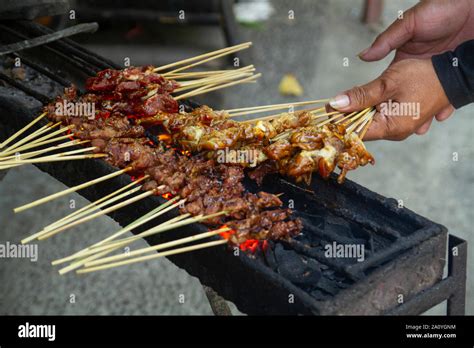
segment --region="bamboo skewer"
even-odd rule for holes
[[[176,197],[171,200],[163,204],[131,223],[112,235],[98,242],[75,253],[69,256],[53,261],[51,265],[55,265],[79,258],[84,256],[87,251],[90,255],[90,250],[106,243],[109,241],[114,239],[126,232],[135,228],[148,221],[142,222],[152,216],[155,218],[157,213],[162,212],[162,210],[170,206],[178,197]],[[166,223],[171,223],[176,219],[172,219],[165,222]],[[95,251],[91,252],[94,253]]]
[[[96,218],[97,217],[104,215],[136,202],[149,196],[154,194],[155,190],[147,191],[141,194],[114,205],[105,209],[79,219],[57,228],[52,231],[48,231],[48,233],[42,235],[37,239],[43,240],[51,237],[65,230]],[[138,190],[141,186],[137,188]]]
[[[48,196],[37,200],[14,209],[14,212],[17,213],[36,206],[50,201],[57,198],[87,187],[91,186],[122,174],[130,170],[131,170],[131,166],[126,168],[106,175],[67,189]]]
[[[119,194],[107,200],[88,210],[83,211],[70,218],[64,220],[60,223],[54,224],[48,228],[44,228],[43,230],[39,232],[34,235],[36,239],[40,239],[42,237],[53,233],[58,231],[59,232],[64,230],[70,227],[65,226],[71,226],[73,222],[85,217],[91,216],[91,212],[92,213],[97,210],[105,207],[123,198],[131,195],[135,193],[141,189],[141,186],[134,188]]]
[[[322,122],[326,122],[324,123],[320,123],[321,126],[325,124],[326,123],[331,122],[335,124],[338,124],[348,119],[357,114],[357,112],[351,112],[353,113],[346,114],[342,114],[336,115],[332,117],[328,120]]]
[[[60,157],[51,158],[47,158],[31,159],[23,161],[20,163],[11,164],[5,165],[0,166],[0,170],[10,169],[10,168],[19,166],[26,163],[30,164],[35,163],[45,163],[63,161],[80,160],[89,159],[93,159],[98,158],[105,157],[108,155],[102,154],[88,154],[86,155],[75,155]]]
[[[349,118],[349,119],[342,123],[347,128],[353,125],[358,120],[362,118],[369,112],[370,112],[370,108],[367,108],[363,110],[356,113],[357,114],[353,116]]]
[[[80,267],[89,262],[93,261],[121,248],[121,246],[117,246],[119,247],[114,247],[95,254],[90,255],[79,260],[71,263],[71,264],[59,270],[59,274],[63,275],[66,273],[76,269]]]
[[[46,226],[40,231],[20,241],[23,245],[35,239],[42,234],[64,224],[69,221],[71,221],[85,211],[90,212],[94,211],[100,208],[96,207],[101,203],[117,195],[144,180],[149,176],[145,176],[145,177],[138,179],[127,185],[107,195],[100,199],[95,201],[72,213]]]
[[[241,121],[243,123],[250,123],[262,121],[269,121],[277,118],[282,116],[284,114],[280,113],[279,114],[275,114],[257,118]],[[340,112],[336,111],[333,112],[325,113],[321,114],[317,114],[313,115],[313,118],[316,118],[329,116]],[[318,109],[311,108],[313,109],[298,110],[294,112],[296,113],[307,112],[312,112],[310,111],[317,112],[321,111],[325,108],[316,108]]]
[[[185,64],[209,57],[215,56],[221,54],[219,53],[228,52],[228,53],[227,54],[233,53],[233,51],[229,52],[230,51],[234,49],[240,48],[244,49],[249,47],[253,44],[251,42],[247,42],[241,44],[221,49],[203,54],[176,62],[161,66],[154,69],[153,71],[156,72],[162,71],[177,66]],[[168,72],[168,74],[170,73],[172,72]]]
[[[59,125],[58,123],[54,124],[50,122],[36,130],[30,134],[11,145],[3,151],[0,154],[0,155],[4,155],[4,154],[13,150],[17,148],[30,140],[35,138],[44,133],[54,128]]]
[[[108,257],[99,259],[94,261],[90,261],[85,263],[85,267],[95,266],[110,262],[119,260],[141,254],[160,250],[165,249],[179,245],[189,243],[221,234],[219,233],[230,231],[231,229],[227,227],[198,234],[187,237],[182,238],[172,241],[155,245],[148,247],[142,248],[126,253],[115,255]]]
[[[52,230],[54,226],[59,226],[64,222],[71,219],[76,216],[85,211],[89,211],[91,212],[98,209],[98,205],[103,202],[107,201],[110,199],[132,187],[149,178],[149,174],[142,177],[111,193],[81,208],[53,223],[44,227],[44,230]]]
[[[356,133],[360,133],[365,126],[373,116],[373,112],[371,111],[365,116],[363,121],[355,130]]]
[[[50,139],[56,135],[64,132],[68,130],[73,128],[74,126],[70,126],[61,128],[55,131],[42,136],[42,137],[36,139],[24,145],[22,145],[31,139],[30,137],[32,134],[28,137],[24,138],[15,144],[6,149],[3,153],[4,154],[11,153],[14,151],[16,152],[19,148],[23,148],[25,146],[30,146],[30,148],[34,146],[39,143],[43,142],[49,139]],[[46,130],[41,132],[41,134],[45,133],[47,131],[52,129],[56,127],[56,126],[60,124],[58,123],[51,126],[47,129]],[[38,133],[35,137],[39,135]]]
[[[25,164],[36,163],[40,163],[60,161],[69,160],[73,160],[89,158],[95,158],[107,156],[104,154],[97,154],[75,155],[75,154],[87,152],[94,150],[97,147],[89,147],[65,152],[36,158],[18,159],[17,158],[8,160],[0,161],[0,165],[3,169],[7,168],[14,167]]]
[[[358,117],[357,116],[357,120],[355,120],[355,116],[351,121],[351,125],[350,126],[346,128],[346,133],[350,134],[351,133],[368,117],[368,118],[372,117],[374,113],[373,110],[375,109],[368,109],[370,110],[366,112],[365,110],[361,113],[362,115]]]
[[[155,219],[160,216],[184,203],[187,200],[183,199],[173,204],[166,206],[163,205],[153,210],[137,221],[128,225],[117,232],[92,246],[92,247],[96,247],[107,243],[130,231],[135,228],[140,226],[150,221]],[[166,204],[175,201],[168,201]],[[177,199],[180,197],[176,197],[172,199]]]
[[[265,109],[261,109],[253,110],[245,112],[240,112],[233,114],[231,114],[228,116],[232,118],[244,115],[248,115],[265,112],[284,109],[289,108],[293,106],[302,106],[308,104],[313,104],[311,103],[306,102],[303,104],[298,105],[292,104],[286,104],[289,106],[285,107],[276,107]],[[292,113],[309,110],[320,111],[321,111],[325,108],[319,108],[315,110],[314,110],[315,109],[296,110],[292,111],[288,111],[288,113]],[[275,117],[280,116],[283,114],[281,112],[280,114],[274,115],[264,116],[267,117]],[[244,121],[248,121],[250,120],[246,120]]]
[[[229,76],[237,75],[241,73],[252,72],[256,70],[254,66],[255,65],[249,65],[242,68],[237,69],[233,70],[229,70],[225,72],[220,74],[216,74],[208,77],[203,78],[190,81],[184,81],[179,83],[180,87],[184,87],[196,85],[214,81],[217,79]]]
[[[34,160],[39,159],[45,159],[61,157],[66,157],[70,155],[74,155],[80,153],[92,151],[98,148],[92,147],[82,148],[45,156],[34,158]],[[23,157],[21,153],[19,153],[18,156],[8,156],[9,160],[4,158],[0,158],[0,164],[13,164],[25,162],[26,163],[30,160],[28,157],[24,160],[21,158]],[[59,149],[70,146],[77,145],[77,141],[71,145],[70,143],[64,143],[67,145],[60,146],[62,145],[57,145],[49,148],[31,152],[24,153],[24,155],[29,155],[31,159],[34,155],[34,154],[43,153]],[[16,160],[11,161],[12,158]]]
[[[81,269],[75,271],[80,274],[93,272],[95,271],[107,269],[139,262],[146,261],[158,258],[174,255],[197,250],[225,244],[228,242],[224,238],[223,240],[213,241],[181,248],[171,250],[160,253],[134,258],[127,260],[111,263],[104,265],[93,267],[88,267]]]
[[[80,252],[76,253],[71,256],[57,261],[55,264],[58,264],[64,262],[61,260],[73,260],[79,258],[79,260],[73,261],[70,265],[63,268],[58,271],[61,275],[78,268],[90,261],[97,259],[123,247],[120,245],[118,246],[112,247],[99,252],[87,250],[87,252],[80,253]],[[174,218],[160,225],[165,225],[171,223],[172,220],[176,220],[178,218]]]
[[[250,107],[241,108],[225,110],[231,117],[235,117],[243,115],[252,114],[262,112],[277,110],[285,109],[296,106],[300,106],[307,105],[316,104],[328,101],[330,99],[319,99],[321,100],[316,100],[300,102],[289,103],[275,104],[262,106]],[[324,109],[323,107],[319,109]]]
[[[253,76],[253,72],[237,72],[239,73],[224,75],[226,76],[217,76],[213,78],[208,81],[200,81],[195,84],[189,85],[182,87],[176,89],[173,93],[178,92],[182,92],[190,90],[194,90],[198,88],[206,88],[229,82],[234,81],[240,78],[248,77]]]
[[[12,159],[17,159],[17,161],[34,157],[38,155],[53,151],[64,148],[73,146],[78,145],[89,142],[89,140],[82,141],[78,140],[74,140],[72,141],[71,141],[56,145],[43,149],[34,151],[26,152],[21,153],[17,151],[14,156],[12,155],[4,157],[0,157],[0,163],[1,165],[2,161],[6,161]]]
[[[228,70],[217,70],[205,71],[191,72],[183,73],[177,72],[179,73],[166,74],[166,78],[171,80],[192,79],[198,79],[200,78],[213,76],[224,73],[229,72],[234,70],[230,69]]]
[[[1,155],[7,156],[16,153],[31,149],[37,147],[43,146],[52,143],[62,140],[70,138],[72,134],[62,136],[43,141],[39,142],[32,142],[21,146],[11,151],[6,152]],[[86,143],[91,141],[90,140],[83,140],[82,143]],[[79,141],[75,139],[73,140],[70,141]],[[1,161],[2,157],[0,157]]]
[[[53,265],[57,265],[62,263],[76,259],[81,259],[72,263],[76,265],[81,265],[84,263],[83,260],[87,259],[92,255],[104,254],[104,252],[109,253],[125,246],[129,243],[126,243],[120,243],[112,245],[105,245],[108,243],[104,243],[100,245],[95,244],[64,258],[56,260],[52,262]],[[172,224],[176,222],[180,221],[190,216],[191,214],[187,213],[178,216],[172,219],[158,225],[155,227],[161,227]]]
[[[111,249],[106,250],[99,253],[90,255],[72,263],[58,271],[60,275],[64,275],[64,274],[79,268],[88,262],[93,261],[101,257],[105,256],[118,249],[120,248],[118,246],[117,248]]]
[[[373,120],[373,117],[371,117],[365,126],[361,133],[359,137],[360,137],[361,140],[365,139],[364,138],[366,133],[370,127]]]
[[[246,68],[238,69],[226,74],[218,75],[208,78],[193,81],[186,84],[181,84],[180,87],[174,90],[173,93],[179,92],[200,87],[208,87],[214,84],[229,82],[235,80],[239,78],[252,76],[255,69],[252,65],[251,68]]]
[[[27,125],[21,129],[19,130],[0,144],[0,149],[4,148],[7,145],[12,141],[22,134],[30,128],[35,124],[41,120],[46,114],[48,113],[44,112]]]
[[[220,85],[210,87],[208,86],[204,88],[202,87],[187,93],[181,94],[174,98],[175,100],[179,100],[185,98],[202,94],[212,91],[232,86],[246,82],[250,82],[255,80],[261,76],[261,74],[260,73],[239,80],[227,83]]]
[[[165,232],[172,229],[211,218],[217,216],[227,214],[226,210],[221,212],[204,216],[202,214],[194,217],[189,218],[176,222],[169,224],[163,225],[159,225],[131,237],[123,238],[113,242],[109,242],[102,245],[98,247],[91,251],[99,252],[113,247],[120,246],[125,246],[140,239],[153,235]]]
[[[189,69],[191,68],[205,63],[211,61],[228,55],[249,48],[251,45],[251,43],[246,43],[248,44],[243,44],[231,47],[226,51],[222,53],[215,55],[213,55],[207,58],[198,61],[173,70],[162,74],[165,78],[167,74],[177,73],[178,72]]]

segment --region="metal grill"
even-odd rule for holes
[[[294,204],[294,213],[303,220],[305,226],[302,235],[289,242],[271,243],[266,251],[253,254],[242,252],[237,256],[225,247],[170,257],[172,261],[236,304],[241,311],[252,314],[417,314],[448,298],[449,314],[460,314],[464,313],[466,242],[450,235],[449,248],[457,247],[459,252],[455,259],[449,254],[450,277],[442,280],[446,247],[447,229],[404,208],[399,208],[396,200],[383,197],[349,181],[342,185],[337,184],[334,177],[326,181],[315,176],[310,187],[298,186],[280,177],[267,177],[262,186],[258,188],[250,180],[245,184],[250,191],[261,190],[274,193],[285,193],[282,197],[286,204]],[[23,81],[15,79],[0,68],[0,78],[8,85],[0,88],[0,107],[5,111],[0,114],[0,125],[6,136],[30,121],[40,110],[39,102],[31,101],[31,97],[44,104],[50,101],[72,82],[81,88],[86,77],[106,68],[119,68],[116,64],[83,48],[68,38],[53,43],[11,54],[10,58],[20,58],[29,77]],[[37,164],[39,168],[70,186],[110,173],[115,169],[102,160],[87,160],[58,166],[54,164]],[[0,42],[5,44],[48,33],[52,31],[30,21],[0,22]],[[111,217],[124,226],[164,201],[159,197],[151,197],[131,207],[114,212]],[[364,260],[333,258],[326,256],[326,247],[335,242],[339,245],[364,245]],[[131,182],[129,176],[121,176],[101,185],[78,192],[89,200],[94,200]],[[150,237],[147,241],[152,244],[207,230],[205,226],[196,224],[161,236]],[[408,301],[401,305],[397,302],[396,291],[402,292]],[[137,233],[151,226],[143,226],[132,232]],[[162,218],[167,219],[176,216],[170,212]],[[421,269],[430,275],[419,275]],[[188,108],[197,105],[187,102]]]

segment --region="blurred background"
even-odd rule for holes
[[[195,99],[216,109],[233,108],[330,97],[357,84],[363,84],[378,76],[390,63],[392,56],[376,63],[364,63],[357,58],[357,53],[369,46],[379,32],[395,19],[399,11],[414,6],[415,0],[376,1],[352,0],[317,0],[229,1],[224,7],[220,1],[100,1],[70,1],[75,18],[71,19],[71,13],[41,19],[42,23],[56,29],[88,21],[99,21],[99,32],[81,38],[80,44],[120,64],[128,57],[133,65],[160,65],[245,41],[252,41],[254,45],[239,57],[244,64],[254,64],[263,75],[256,84],[241,85],[206,95]],[[117,230],[119,226],[108,217],[102,217],[48,242],[39,244],[39,258],[36,263],[23,259],[2,259],[0,266],[0,314],[111,314],[128,315],[191,314],[213,314],[200,282],[164,259],[80,277],[71,274],[61,277],[49,265],[50,261],[76,251],[85,239],[96,240]],[[402,142],[377,141],[367,144],[377,161],[375,167],[367,166],[349,174],[349,179],[383,195],[403,200],[406,207],[448,228],[450,232],[468,240],[470,250],[468,264],[467,314],[474,314],[474,304],[472,271],[474,238],[472,233],[474,185],[474,156],[472,136],[474,105],[462,109],[443,123],[434,122],[426,136],[413,136]],[[68,211],[69,200],[74,198],[79,207],[87,202],[78,195],[72,195],[14,216],[11,209],[31,200],[64,189],[62,184],[32,166],[23,166],[9,171],[0,183],[0,241],[16,241],[36,231]],[[299,96],[283,96],[278,86],[287,73],[296,78],[302,90]],[[427,314],[443,314],[443,303]],[[222,61],[211,64],[208,68],[219,68],[229,62]],[[454,151],[458,153],[459,161],[452,161]],[[187,300],[182,304],[178,300],[182,293]],[[184,8],[184,20],[178,17]]]

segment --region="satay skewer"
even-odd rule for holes
[[[59,153],[31,159],[31,158],[22,159],[21,154],[17,156],[9,156],[9,160],[4,159],[0,160],[0,165],[12,165],[28,163],[38,163],[37,160],[45,160],[66,157],[80,153],[89,152],[94,150],[98,148],[94,147],[81,148],[74,150]],[[58,147],[54,148],[58,150]],[[36,151],[32,153],[39,152]],[[50,148],[51,150],[55,150]],[[41,151],[43,150],[38,150]]]
[[[104,157],[108,155],[102,154],[87,154],[85,155],[80,155],[60,156],[58,157],[46,158],[30,159],[22,161],[22,163],[17,163],[0,166],[0,170],[4,170],[19,166],[23,164],[44,163],[56,162],[71,161],[81,160],[88,159],[94,159]]]
[[[169,224],[156,226],[138,234],[130,237],[124,238],[118,240],[105,243],[102,245],[90,250],[90,252],[100,252],[104,250],[118,246],[125,246],[131,243],[146,237],[157,234],[165,232],[172,229],[208,219],[221,215],[227,214],[227,211],[223,211],[208,215],[202,215],[202,214]]]
[[[102,251],[98,253],[94,253],[90,254],[89,252],[88,256],[83,255],[85,254],[79,255],[80,259],[73,262],[67,266],[59,270],[58,272],[62,275],[66,273],[76,269],[82,266],[88,262],[90,262],[100,258],[122,248],[122,246],[117,246],[115,247],[109,248]],[[173,221],[177,220],[179,217],[175,218],[167,221],[162,224],[163,226],[169,224]]]
[[[50,130],[60,125],[60,123],[59,122],[54,124],[52,122],[48,122],[47,124],[41,127],[30,134],[23,138],[22,138],[15,143],[11,145],[3,151],[0,154],[0,156],[3,156],[27,142],[33,139]]]
[[[229,113],[230,117],[234,117],[261,112],[277,110],[288,109],[292,107],[299,106],[315,104],[322,103],[326,103],[330,99],[318,99],[320,100],[315,100],[289,103],[273,104],[261,106],[248,107],[223,110]],[[325,108],[319,108],[322,110]]]
[[[60,274],[63,274],[71,270],[79,267],[88,261],[101,257],[126,246],[130,243],[142,238],[143,232],[130,241],[126,238],[122,239],[120,243],[115,243],[112,245],[102,245],[98,247],[90,249],[81,253],[76,253],[64,259],[58,260],[57,264],[67,259],[68,260],[79,258],[79,260],[73,262],[68,266],[60,270]],[[186,213],[160,224],[153,228],[144,232],[148,232],[153,230],[158,232],[151,233],[153,234],[167,231],[169,230],[196,222],[196,220],[192,218],[184,220],[189,214]],[[178,224],[176,223],[181,221],[184,223]],[[168,226],[170,228],[163,229]],[[204,218],[210,217],[208,216]]]
[[[183,81],[179,83],[180,87],[184,87],[196,85],[201,84],[203,84],[207,82],[212,82],[219,78],[222,78],[228,76],[237,75],[241,73],[252,72],[256,70],[254,66],[255,65],[249,65],[238,69],[230,70],[229,70],[219,74],[215,74],[211,76],[199,79],[188,81]],[[179,90],[175,90],[173,91],[177,91]]]
[[[88,267],[95,266],[110,262],[132,257],[141,254],[160,250],[165,249],[179,245],[193,242],[199,240],[212,237],[231,230],[231,229],[227,227],[223,227],[216,230],[205,232],[182,238],[176,240],[155,245],[135,250],[129,252],[98,259],[93,261],[86,262],[83,266]]]
[[[157,67],[152,71],[157,72],[162,71],[171,68],[204,59],[210,57],[214,57],[214,59],[219,58],[221,53],[225,53],[227,55],[249,47],[252,45],[252,42],[247,42],[232,46],[210,52],[175,62],[158,67]],[[176,71],[168,72],[166,73],[168,74],[172,73],[176,73]]]
[[[110,253],[122,247],[122,245],[114,246],[116,247],[102,248],[99,252],[93,248],[101,245],[97,243],[93,245],[75,253],[69,256],[59,259],[53,261],[51,265],[58,265],[69,261],[73,261],[70,265],[60,270],[60,274],[63,274],[71,270],[75,269],[79,267],[89,260],[95,259],[102,256]],[[163,226],[171,224],[184,219],[190,216],[190,214],[186,213],[166,221],[157,226]],[[127,224],[126,228],[130,226]],[[137,222],[138,220],[134,221]]]
[[[220,70],[202,71],[182,73],[178,72],[178,73],[167,74],[166,77],[167,79],[172,80],[191,79],[199,79],[205,77],[209,77],[228,72],[233,71],[235,71],[231,69],[227,69],[229,70]]]
[[[53,229],[65,223],[74,219],[80,214],[85,211],[91,212],[100,208],[96,207],[101,203],[123,192],[136,185],[147,178],[149,176],[144,176],[113,192],[87,205],[82,208],[77,210],[70,214],[46,226],[40,231],[20,241],[23,245],[35,239],[44,233]]]
[[[100,252],[93,251],[87,250],[87,252],[83,252],[82,254],[76,253],[68,257],[61,260],[56,261],[68,260],[72,260],[79,259],[73,262],[72,262],[67,266],[59,270],[59,274],[63,275],[64,274],[80,267],[86,263],[95,260],[111,253],[123,247],[124,246],[121,245],[109,248],[108,248]],[[181,219],[181,215],[177,217],[160,224],[160,226],[164,226],[172,223]],[[57,262],[56,264],[63,263],[61,262]],[[184,215],[189,215],[188,213]]]
[[[222,240],[215,241],[174,249],[163,252],[145,256],[138,257],[126,260],[120,261],[98,266],[92,267],[88,267],[77,270],[76,273],[81,274],[93,272],[112,268],[116,267],[150,260],[168,256],[180,254],[193,251],[225,244],[229,242],[224,239]]]
[[[94,212],[99,209],[103,208],[121,199],[132,195],[141,189],[141,186],[139,186],[134,188],[127,191],[121,193],[107,200],[102,202],[91,208],[87,210],[83,210],[83,211],[67,219],[66,219],[59,223],[57,222],[52,224],[52,226],[44,228],[44,229],[36,234],[36,238],[39,239],[43,236],[49,235],[50,233],[58,231],[59,229],[63,230],[67,228],[61,229],[65,226],[70,226],[73,222],[78,220],[84,217],[90,216]]]
[[[141,225],[146,222],[150,221],[149,218],[153,218],[160,216],[155,214],[161,213],[160,215],[168,211],[162,211],[166,208],[173,204],[179,197],[176,197],[172,199],[161,205],[129,224],[110,236],[83,249],[69,256],[59,259],[53,261],[51,265],[56,265],[82,257],[83,257],[84,253],[89,251],[94,248],[100,246],[105,243],[116,238],[121,235]],[[173,219],[172,219],[165,222],[168,223]]]
[[[323,108],[309,109],[293,111],[296,113],[303,112],[307,111],[313,113],[314,111],[313,118],[317,118],[330,116],[339,113],[338,111],[331,112],[319,114],[317,113],[324,110],[324,106]],[[250,120],[241,121],[241,123],[252,123],[262,121],[270,121],[274,119],[276,119],[284,115],[284,113],[277,113],[279,114],[275,114],[257,118],[249,119]]]
[[[13,159],[17,159],[18,162],[22,160],[31,158],[42,154],[60,149],[68,147],[75,146],[83,144],[90,142],[89,140],[74,140],[66,142],[39,150],[27,152],[22,152],[16,151],[14,155],[4,157],[0,157],[0,166],[3,161],[7,161]]]
[[[43,135],[40,137],[33,140],[29,137],[33,134],[22,139],[16,143],[7,148],[2,154],[11,154],[12,152],[16,152],[19,148],[23,148],[25,146],[29,146],[30,148],[36,145],[52,138],[57,135],[71,130],[74,126],[71,125],[66,127],[63,127],[47,134],[43,134],[53,129],[61,123],[59,122],[49,127],[46,129],[41,131],[40,134],[35,134],[34,139],[36,136]]]
[[[190,82],[184,84],[180,84],[180,86],[172,92],[174,93],[181,92],[186,90],[193,89],[199,87],[205,87],[217,83],[228,82],[244,77],[252,76],[255,69],[252,65],[241,69],[237,69],[228,73],[217,75],[207,78]]]
[[[362,131],[359,136],[361,140],[363,140],[365,136],[366,133],[370,127],[373,120],[373,118],[372,116],[364,127]]]
[[[122,208],[136,202],[152,195],[155,193],[155,190],[150,190],[128,199],[122,202],[116,204],[112,206],[92,214],[76,220],[65,225],[63,225],[51,231],[38,237],[39,240],[43,240],[51,237],[65,230],[96,218],[100,216],[104,215]],[[142,187],[140,186],[133,190],[138,190]]]
[[[185,70],[187,70],[196,66],[201,65],[208,62],[228,55],[249,48],[251,45],[251,43],[245,43],[243,44],[231,47],[229,49],[222,53],[205,58],[191,64],[186,65],[182,67],[177,68],[171,71],[165,73],[161,75],[165,77],[168,75],[166,74],[171,74],[179,72]]]
[[[351,133],[360,125],[367,119],[370,119],[375,113],[375,109],[371,108],[368,112],[364,113],[358,120],[352,122],[349,127],[346,128],[346,133],[350,134]]]
[[[112,178],[118,176],[131,170],[131,166],[123,169],[106,175],[75,186],[59,192],[53,194],[34,201],[14,209],[14,212],[17,213],[45,203],[68,194],[96,184]]]
[[[255,80],[261,76],[261,73],[260,73],[235,81],[210,87],[202,87],[197,89],[190,92],[179,95],[174,98],[175,100],[179,100],[206,93],[212,91],[225,88],[246,82],[251,82]]]
[[[74,134],[75,133],[70,133],[72,134],[69,134],[57,137],[43,141],[37,142],[32,142],[21,146],[4,154],[6,156],[17,153],[21,153],[23,151],[42,146],[52,143],[60,141],[66,139],[71,139],[71,138]],[[90,140],[83,140],[83,143],[90,142]],[[70,141],[76,141],[78,140],[74,139]]]
[[[19,130],[8,138],[3,142],[0,145],[0,149],[4,148],[7,145],[12,141],[25,132],[35,124],[45,117],[47,113],[45,112],[44,112],[28,124]]]

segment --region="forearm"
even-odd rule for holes
[[[460,45],[453,51],[446,52],[442,54],[433,56],[432,60],[434,68],[446,94],[450,102],[455,108],[459,108],[470,103],[474,103],[474,40],[470,40]]]

